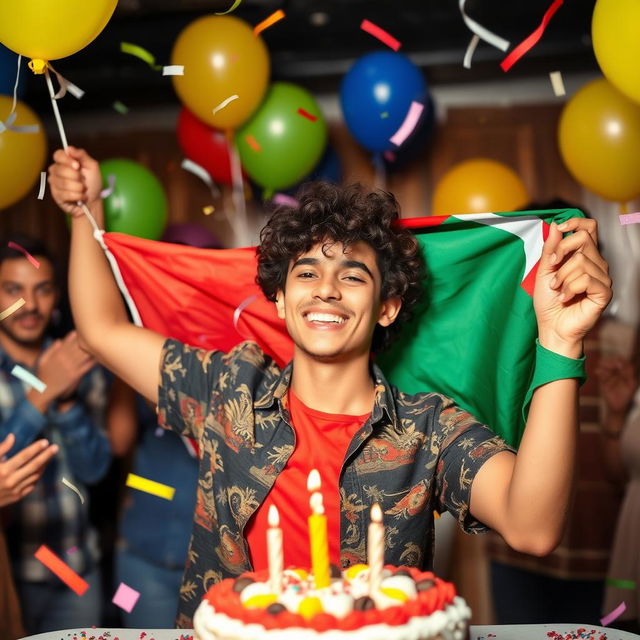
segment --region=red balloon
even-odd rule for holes
[[[215,182],[231,185],[232,181],[231,165],[229,144],[224,132],[213,128],[199,119],[184,106],[180,113],[177,126],[177,135],[179,144],[186,157],[204,168]]]

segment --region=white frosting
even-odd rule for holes
[[[472,613],[462,597],[456,596],[453,602],[444,609],[427,616],[417,616],[410,619],[406,624],[393,626],[384,624],[368,625],[352,631],[344,631],[335,629],[319,632],[312,629],[291,627],[292,628],[266,630],[264,626],[259,624],[246,624],[240,620],[231,618],[222,613],[217,613],[207,600],[203,600],[197,609],[194,618],[195,635],[198,640],[428,640],[439,636],[444,640],[462,640],[465,636],[465,631]]]

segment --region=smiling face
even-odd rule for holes
[[[369,353],[376,324],[387,326],[392,323],[400,309],[401,301],[395,297],[381,302],[381,275],[377,265],[375,251],[366,243],[358,242],[345,249],[341,243],[320,243],[290,263],[284,290],[279,292],[276,302],[279,317],[284,319],[289,333],[294,342],[296,349],[313,358],[325,361],[345,361]]]
[[[24,347],[39,346],[52,314],[57,298],[54,282],[53,266],[48,259],[40,257],[40,266],[37,270],[26,258],[6,258],[0,265],[0,309],[4,310],[22,297],[26,303],[15,312],[0,322],[0,332],[7,338]]]

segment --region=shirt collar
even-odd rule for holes
[[[390,425],[398,432],[402,426],[398,424],[393,391],[381,370],[377,365],[371,364],[372,372],[375,385],[375,397],[371,417],[371,424],[374,425],[380,422],[384,422]],[[266,409],[272,407],[275,402],[284,400],[290,385],[293,366],[292,360],[281,372],[279,377],[270,384],[263,395],[254,403],[254,408]]]

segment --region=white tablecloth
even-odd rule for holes
[[[502,625],[472,626],[470,630],[470,640],[549,640],[547,633],[553,631],[564,634],[576,632],[578,628],[584,628],[588,633],[593,629],[606,634],[608,640],[639,640],[640,636],[614,629],[581,624],[551,624],[547,625]],[[141,633],[145,632],[144,640],[180,640],[185,636],[189,637],[194,632],[184,629],[121,629],[86,628],[82,629],[70,629],[30,636],[24,640],[73,640],[75,636],[79,640],[88,640],[93,636],[94,640],[141,640]]]

